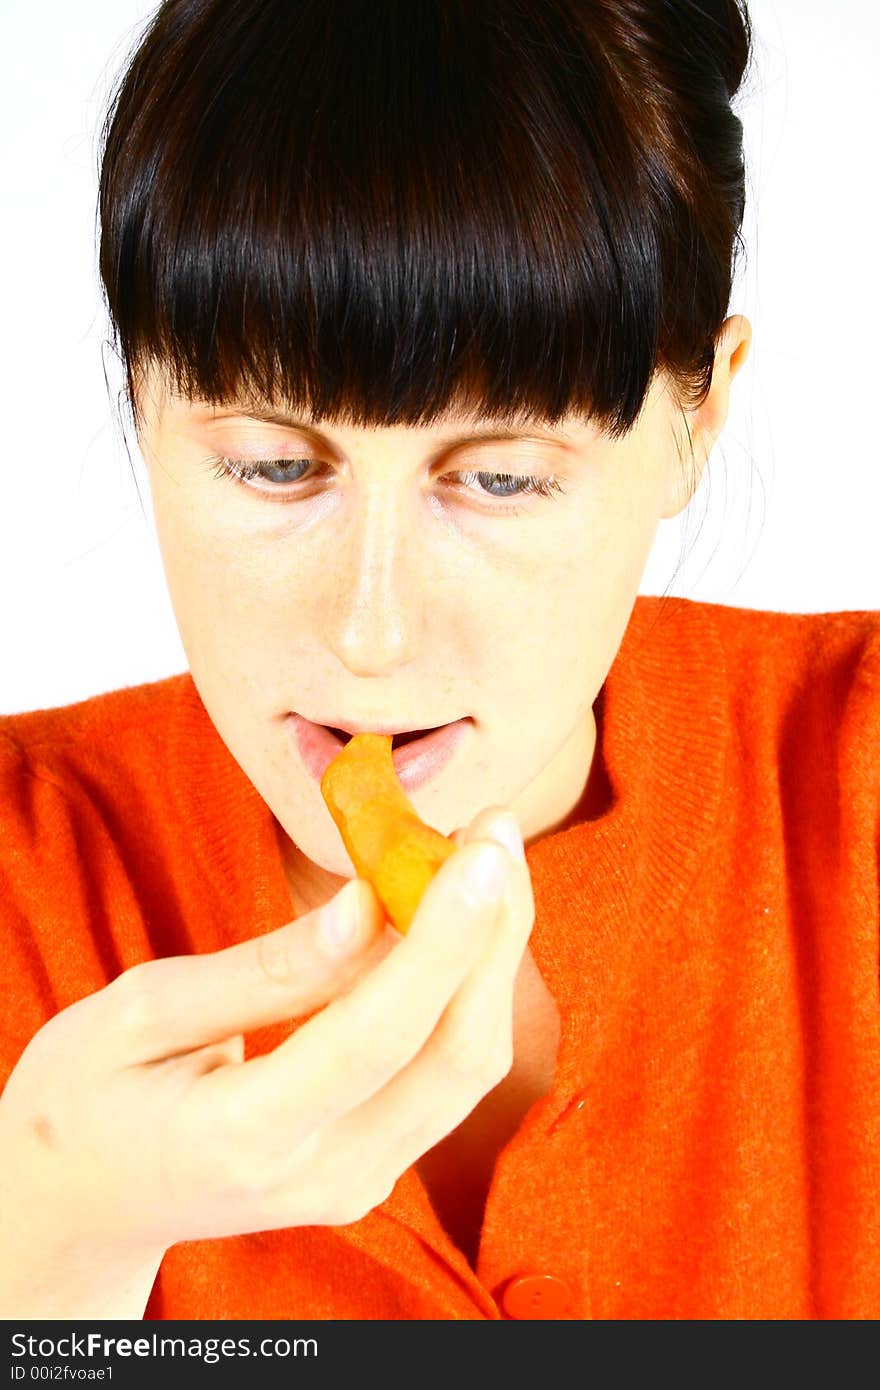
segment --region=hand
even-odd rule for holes
[[[111,1290],[127,1278],[142,1309],[164,1251],[176,1242],[302,1225],[356,1221],[387,1197],[401,1173],[457,1125],[511,1068],[513,986],[532,926],[534,909],[528,866],[487,841],[498,807],[485,811],[454,837],[459,847],[430,884],[405,939],[386,926],[380,902],[367,882],[354,879],[325,907],[276,930],[219,952],[146,961],[57,1014],[31,1039],[0,1098],[0,1268],[0,1302],[30,1316],[65,1316],[65,1306],[97,1314],[112,1303]],[[272,1052],[245,1062],[243,1033],[264,1025],[319,1011]],[[496,887],[481,893],[469,884],[469,872],[484,858],[501,872]],[[329,907],[354,931],[344,946],[323,936]]]

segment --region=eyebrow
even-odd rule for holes
[[[472,444],[494,441],[536,441],[567,445],[572,442],[572,437],[563,430],[532,426],[513,429],[489,428],[458,436],[448,436],[439,441],[440,449],[459,448]],[[306,421],[281,411],[259,408],[243,404],[228,407],[229,413],[262,422],[297,430],[321,441],[327,437],[320,429]]]

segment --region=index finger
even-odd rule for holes
[[[231,1036],[309,1013],[346,988],[362,969],[369,952],[384,932],[384,913],[373,889],[367,881],[353,878],[337,896],[355,922],[355,937],[344,954],[333,954],[322,948],[318,922],[324,909],[313,910],[279,928],[216,951],[144,961],[123,972],[95,997],[89,996],[68,1008],[71,1019],[79,1012],[86,1027],[96,1001],[103,1011],[102,1028],[114,1038],[116,1055],[123,1065],[144,1064],[225,1040]]]
[[[468,844],[446,861],[426,891],[406,938],[345,996],[335,1000],[271,1052],[233,1068],[220,1068],[201,1077],[197,1089],[205,1099],[229,1104],[234,1113],[247,1115],[249,1125],[278,1127],[290,1143],[352,1109],[380,1089],[420,1051],[465,976],[482,953],[501,912],[510,857],[492,841]]]

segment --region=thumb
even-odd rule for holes
[[[313,1012],[343,992],[365,967],[385,932],[385,915],[377,895],[366,879],[349,880],[327,904],[279,928],[215,952],[169,957],[143,962],[122,973],[99,994],[107,1016],[106,1025],[116,1042],[117,1055],[123,1064],[145,1063],[226,1040],[235,1035]]]
[[[308,921],[319,949],[331,960],[347,957],[365,943],[364,936],[369,936],[376,907],[381,912],[381,905],[372,886],[367,880],[356,877],[347,881],[339,891],[322,907],[306,915]]]

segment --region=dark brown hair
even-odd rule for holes
[[[113,92],[102,131],[99,206],[101,279],[135,417],[135,369],[152,358],[164,366],[176,391],[217,403],[247,398],[286,402],[316,420],[336,418],[365,426],[430,424],[449,409],[553,422],[574,411],[619,437],[635,423],[655,371],[669,372],[683,403],[698,404],[711,384],[715,341],[728,309],[744,209],[743,126],[731,108],[752,51],[745,0],[287,0],[164,0],[146,26]]]

